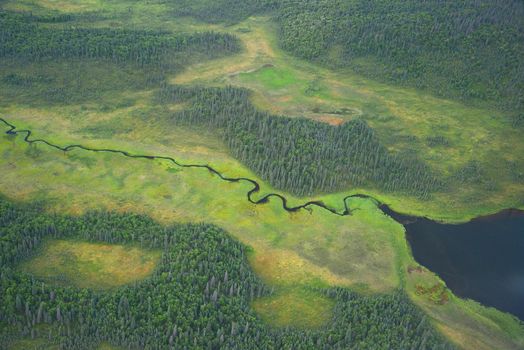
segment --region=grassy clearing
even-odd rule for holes
[[[45,242],[36,256],[22,264],[19,268],[24,271],[49,282],[61,285],[67,285],[71,284],[81,288],[104,289],[111,288],[131,283],[145,278],[152,273],[160,257],[160,251],[148,251],[135,247],[64,240],[51,240]]]
[[[251,80],[255,80],[262,84],[266,89],[271,90],[276,90],[284,88],[290,87],[296,84],[298,80],[292,71],[286,70],[282,70],[271,66],[267,66],[253,72],[249,73],[240,73],[240,79],[249,81]]]
[[[331,311],[334,306],[333,301],[314,292],[310,292],[306,290],[290,288],[279,291],[272,296],[258,299],[253,303],[253,307],[265,321],[279,327],[291,326],[301,328],[319,327],[330,320],[331,316]]]

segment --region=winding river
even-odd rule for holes
[[[35,144],[40,143],[64,152],[68,152],[75,149],[80,149],[92,152],[121,154],[126,157],[153,160],[164,160],[169,161],[177,166],[185,168],[197,168],[206,169],[210,172],[216,175],[221,179],[228,182],[247,182],[252,185],[252,189],[247,192],[247,197],[248,201],[256,205],[267,203],[272,198],[276,198],[281,201],[283,209],[289,212],[294,212],[303,209],[309,210],[313,207],[319,207],[332,213],[339,216],[346,216],[351,215],[352,211],[347,204],[348,198],[368,198],[380,203],[373,198],[369,196],[361,194],[350,195],[343,198],[344,210],[338,211],[328,206],[321,201],[309,201],[301,205],[293,207],[288,206],[287,198],[277,193],[271,193],[266,195],[259,199],[253,199],[253,195],[260,191],[260,185],[254,180],[245,177],[231,178],[225,176],[209,165],[205,164],[183,164],[171,157],[166,156],[133,154],[123,150],[103,148],[94,148],[76,144],[65,146],[59,146],[43,139],[31,139],[32,132],[29,130],[18,130],[16,126],[10,123],[1,117],[0,121],[10,128],[5,133],[11,135],[25,134],[24,141],[30,144]]]
[[[41,143],[61,151],[66,152],[77,149],[93,152],[115,153],[126,157],[153,160],[166,160],[180,167],[205,169],[227,182],[248,182],[253,186],[247,193],[247,200],[256,205],[267,203],[272,197],[281,201],[283,210],[294,212],[302,209],[309,210],[313,207],[317,207],[339,216],[347,216],[352,214],[352,209],[348,207],[347,200],[353,197],[368,198],[374,200],[384,212],[405,226],[409,242],[414,256],[417,261],[439,275],[453,292],[462,297],[474,299],[484,304],[511,313],[524,321],[524,211],[513,209],[489,216],[477,218],[467,223],[456,225],[439,223],[425,218],[413,217],[399,214],[370,196],[359,194],[351,195],[343,198],[344,210],[339,212],[320,201],[310,201],[298,206],[290,207],[285,197],[277,193],[270,193],[259,199],[253,199],[253,195],[260,191],[260,184],[252,179],[242,177],[236,178],[226,177],[208,164],[183,164],[169,156],[133,154],[123,150],[89,147],[78,144],[59,146],[43,139],[31,139],[31,130],[18,130],[15,126],[1,117],[0,121],[8,127],[6,134],[13,135],[24,134],[24,141],[30,144]]]

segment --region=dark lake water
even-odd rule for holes
[[[440,276],[451,290],[458,296],[475,300],[485,305],[494,307],[500,310],[509,312],[524,321],[524,211],[512,210],[507,210],[495,215],[475,219],[468,223],[456,225],[439,223],[423,218],[415,218],[397,214],[386,208],[381,208],[387,213],[405,226],[407,233],[407,238],[411,246],[415,260]]]

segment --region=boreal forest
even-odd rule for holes
[[[524,349],[524,137],[524,3],[519,0],[424,0],[191,0],[0,0],[0,349],[454,349]]]

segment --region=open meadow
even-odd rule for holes
[[[65,285],[72,285],[84,288],[101,289],[112,288],[138,281],[150,275],[155,267],[159,258],[160,252],[146,251],[136,247],[130,247],[61,240],[52,240],[43,244],[42,251],[36,256],[19,267],[23,271],[32,274],[38,278],[52,284]]]

